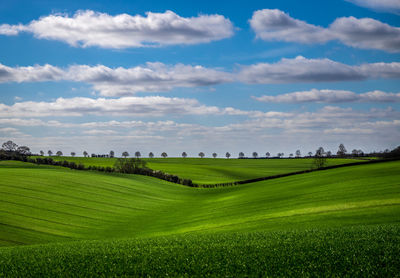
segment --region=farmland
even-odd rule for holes
[[[271,275],[309,273],[351,273],[361,276],[364,270],[383,274],[398,273],[398,257],[400,237],[400,161],[354,166],[315,172],[237,186],[211,189],[191,188],[144,176],[72,170],[60,167],[39,165],[13,161],[2,161],[0,165],[0,244],[5,247],[0,248],[0,275],[28,276],[43,270],[47,276],[58,275],[79,264],[78,271],[109,275],[199,275],[203,273],[210,275],[215,271],[229,275],[262,273]]]
[[[145,158],[148,167],[154,170],[160,170],[167,173],[173,174],[186,179],[191,179],[194,183],[203,184],[210,184],[231,182],[281,174],[310,169],[312,166],[313,159],[309,158],[293,159],[224,159],[202,158]],[[57,161],[72,161],[78,164],[80,163],[86,166],[93,166],[112,167],[117,158],[95,158],[73,157],[60,157],[54,156],[53,159]],[[327,159],[327,166],[344,164],[366,160],[346,159],[336,159]]]

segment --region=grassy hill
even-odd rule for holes
[[[0,242],[4,245],[41,243],[75,239],[101,239],[115,237],[145,237],[189,232],[246,231],[280,229],[303,227],[346,225],[397,222],[400,218],[400,162],[392,162],[370,165],[355,166],[311,173],[234,187],[210,189],[197,189],[169,183],[149,177],[132,175],[109,174],[87,171],[76,171],[58,167],[40,166],[18,162],[0,162],[0,169],[0,212],[1,218]]]
[[[144,158],[149,168],[176,175],[182,178],[189,179],[198,184],[210,184],[230,182],[250,179],[310,169],[312,166],[313,158],[289,159],[228,159],[198,158],[152,158]],[[63,160],[72,161],[78,164],[80,163],[86,166],[92,166],[113,167],[117,158],[95,158],[73,157],[59,157],[53,156],[53,160]],[[366,160],[346,159],[334,158],[336,159],[327,159],[327,166],[344,164]]]
[[[400,165],[400,161],[340,168],[231,187],[209,189],[191,188],[162,181],[151,177],[71,170],[64,168],[9,161],[2,161],[0,167],[0,244],[7,247],[0,248],[0,276],[57,276],[72,272],[77,275],[206,276],[274,275],[339,275],[362,276],[366,273],[392,277],[400,273]]]

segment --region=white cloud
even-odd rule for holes
[[[222,109],[215,106],[208,106],[200,104],[197,100],[193,99],[175,98],[171,98],[156,96],[151,96],[147,97],[126,97],[115,99],[111,99],[99,98],[95,99],[82,97],[70,98],[59,98],[52,102],[40,102],[28,101],[16,103],[9,106],[4,104],[0,104],[0,117],[52,117],[56,116],[61,117],[89,115],[108,116],[123,116],[125,115],[141,117],[157,117],[167,115],[203,115],[212,114],[216,115],[225,114],[231,115],[244,114],[239,110],[228,108]]]
[[[0,83],[9,82],[34,82],[53,81],[57,81],[65,78],[65,72],[61,69],[57,67],[50,65],[46,64],[43,66],[38,65],[22,67],[10,67],[0,64]]]
[[[68,81],[83,82],[93,85],[94,89],[104,96],[118,96],[131,95],[137,92],[154,92],[167,91],[177,87],[186,87],[209,86],[233,81],[232,74],[212,69],[197,65],[195,66],[179,64],[172,66],[166,65],[162,63],[148,63],[144,66],[140,66],[129,68],[112,68],[102,65],[93,66],[81,65],[74,65],[64,69],[53,66],[47,64],[43,66],[38,65],[25,67],[10,67],[0,64],[0,83],[7,82],[31,82],[54,81],[64,80]]]
[[[400,63],[396,62],[390,63],[379,63],[365,64],[358,66],[351,66],[327,59],[309,59],[299,56],[294,59],[288,59],[284,58],[276,63],[261,63],[247,66],[243,66],[239,74],[239,79],[243,82],[253,84],[275,84],[284,83],[307,82],[329,82],[348,81],[372,79],[387,78],[400,78]]]
[[[236,81],[253,84],[273,84],[304,82],[324,82],[353,81],[371,79],[393,79],[400,78],[400,62],[384,63],[373,63],[356,66],[348,65],[327,59],[309,59],[299,56],[293,59],[284,58],[276,63],[262,63],[244,66],[236,73],[232,73],[196,65],[196,66],[180,64],[172,65],[166,65],[162,63],[147,63],[146,65],[127,68],[120,67],[112,68],[102,65],[93,66],[83,65],[73,65],[66,68],[61,68],[46,64],[42,66],[38,65],[23,67],[10,67],[0,64],[0,83],[9,82],[23,82],[64,81],[81,82],[92,85],[94,90],[105,96],[112,97],[133,95],[138,92],[158,92],[167,91],[180,87],[190,87],[211,86]]]
[[[333,38],[331,33],[327,30],[321,27],[309,24],[303,21],[292,18],[287,14],[277,9],[265,9],[261,10],[254,11],[252,18],[249,21],[251,27],[256,34],[257,38],[270,41],[281,40],[290,42],[313,43],[317,42],[322,43],[330,40]]]
[[[255,99],[262,102],[300,103],[307,102],[326,102],[330,103],[353,102],[400,102],[400,93],[389,93],[377,90],[360,94],[351,91],[339,90],[331,90],[327,89],[323,90],[313,89],[309,91],[303,91],[295,92],[273,96],[269,95],[265,95],[260,97],[252,97]]]
[[[360,6],[370,8],[379,11],[384,11],[392,13],[399,14],[400,12],[400,2],[397,0],[346,0]]]
[[[305,22],[291,17],[282,11],[276,10],[264,9],[255,11],[249,22],[257,37],[263,40],[270,41],[281,41],[305,43],[309,44],[316,43],[324,43],[333,40],[339,40],[346,45],[359,48],[370,49],[377,49],[392,52],[400,52],[400,28],[392,26],[374,19],[368,18],[363,18],[359,19],[352,17],[346,17],[338,18],[327,28],[309,24]]]
[[[32,21],[26,25],[10,25],[6,24],[0,25],[0,34],[7,35],[16,35],[21,31],[33,33],[35,37],[42,39],[56,40],[65,42],[74,47],[85,47],[96,46],[104,48],[120,48],[141,47],[158,46],[182,44],[192,44],[205,43],[230,37],[234,34],[234,27],[230,20],[221,15],[200,15],[196,17],[185,18],[178,15],[171,11],[167,11],[163,13],[155,13],[149,12],[144,16],[138,15],[120,14],[115,16],[104,13],[87,10],[85,11],[78,11],[71,17],[65,14],[54,14],[42,17],[37,20]]]

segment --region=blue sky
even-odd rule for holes
[[[13,140],[20,145],[29,145],[33,151],[61,150],[66,154],[72,152],[106,153],[113,149],[116,153],[141,151],[145,155],[151,151],[157,155],[165,151],[171,156],[178,156],[185,150],[191,157],[202,151],[208,156],[215,151],[221,156],[228,151],[235,155],[241,151],[249,154],[256,150],[259,154],[283,152],[287,155],[299,149],[305,154],[321,146],[336,153],[339,143],[344,143],[348,150],[355,148],[370,151],[396,147],[400,137],[400,53],[400,3],[395,0],[373,1],[312,1],[200,1],[189,4],[185,1],[6,1],[0,2],[0,140]]]

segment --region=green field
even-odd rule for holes
[[[352,166],[304,174],[232,187],[208,189],[187,187],[144,176],[100,173],[93,171],[77,171],[64,168],[9,161],[0,164],[0,245],[0,276],[44,276],[56,276],[74,270],[79,275],[100,275],[199,276],[217,274],[230,276],[243,275],[313,275],[363,276],[367,273],[395,276],[399,274],[400,218],[400,161]]]
[[[152,158],[145,158],[148,167],[154,170],[160,170],[164,172],[176,175],[182,178],[189,179],[198,184],[212,184],[238,181],[280,174],[310,169],[312,166],[313,158],[289,159],[228,159],[198,158]],[[62,160],[72,161],[78,164],[80,163],[86,166],[92,166],[113,167],[117,158],[95,158],[73,157],[59,157],[53,156],[53,160],[64,161]],[[345,159],[336,158],[332,159],[327,159],[327,166],[345,164],[354,162],[365,161],[365,160]]]

